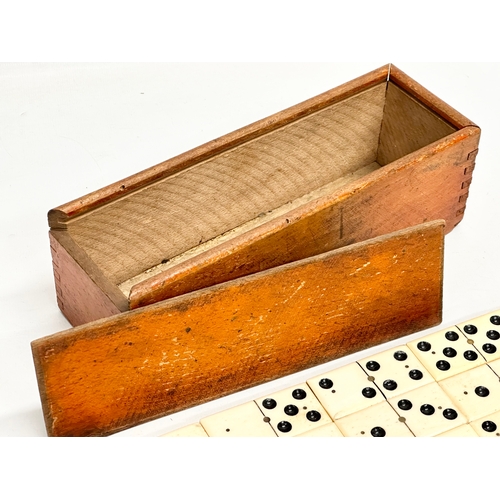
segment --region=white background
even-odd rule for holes
[[[45,432],[30,347],[31,340],[70,328],[56,304],[47,231],[46,212],[52,208],[329,89],[382,65],[387,61],[375,63],[235,64],[0,64],[0,197],[2,226],[0,304],[2,319],[0,361],[0,436],[44,436]],[[500,181],[497,160],[500,156],[497,90],[500,86],[500,64],[430,63],[392,62],[482,128],[480,147],[464,220],[445,240],[445,261],[443,327],[500,308],[498,250],[500,207],[497,193]],[[157,435],[258,396],[262,396],[359,357],[355,356],[189,410],[127,431],[120,435]]]
[[[444,325],[498,307],[496,246],[498,242],[497,176],[500,63],[450,64],[405,63],[399,61],[487,61],[498,57],[498,17],[494,3],[484,0],[469,2],[422,0],[417,4],[388,0],[362,2],[256,0],[229,4],[220,0],[178,2],[90,0],[84,2],[18,0],[2,4],[0,20],[0,61],[372,61],[345,67],[338,63],[282,71],[283,66],[247,67],[222,71],[178,68],[158,83],[143,75],[149,86],[137,85],[124,97],[115,80],[107,93],[97,88],[106,81],[88,64],[95,85],[83,85],[85,92],[77,100],[75,87],[83,70],[73,65],[64,70],[0,65],[1,274],[0,311],[0,436],[43,436],[44,429],[29,348],[30,340],[68,327],[55,305],[45,213],[50,208],[289,105],[355,77],[387,62],[393,62],[484,129],[465,220],[446,240]],[[337,496],[400,498],[421,498],[422,494],[490,498],[494,487],[488,472],[496,454],[489,440],[400,440],[335,440],[334,444],[313,440],[214,440],[159,440],[155,439],[63,440],[0,438],[0,491],[5,498],[37,498],[49,490],[52,498],[132,498],[175,494],[185,499],[213,493],[219,498],[253,498],[277,494],[293,498]],[[142,97],[153,98],[142,120],[130,97],[144,91]],[[172,99],[169,106],[155,106],[156,99]],[[160,429],[147,428],[140,432],[153,434]],[[30,123],[20,117],[31,110]],[[197,420],[193,413],[179,420]],[[145,93],[157,85],[156,93]]]

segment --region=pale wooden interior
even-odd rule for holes
[[[102,271],[105,277],[127,296],[132,286],[216,245],[323,195],[388,163],[452,133],[455,129],[394,85],[384,82],[361,93],[234,148],[70,221],[67,228],[72,238]]]
[[[389,81],[387,90],[386,101],[380,139],[377,161],[381,166],[385,165],[438,140],[456,131],[456,129],[395,85]]]

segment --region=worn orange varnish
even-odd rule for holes
[[[114,184],[49,211],[52,253],[59,306],[72,325],[77,325],[170,298],[432,220],[445,219],[447,232],[462,220],[480,138],[480,128],[395,67],[388,65],[272,116],[231,133]]]
[[[265,382],[437,324],[441,319],[444,221],[435,221],[315,256],[119,315],[34,341],[32,347],[47,430],[50,436],[101,436]]]

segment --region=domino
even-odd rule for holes
[[[495,413],[487,416],[472,422],[471,421],[471,425],[479,437],[500,437],[500,412]]]
[[[322,406],[323,406],[334,421],[347,415],[356,412],[385,400],[376,386],[362,370],[357,363],[353,363],[308,380],[307,383],[312,390]]]
[[[475,348],[473,344],[455,327],[446,329],[408,343],[407,345],[436,381],[440,381],[444,379],[458,374],[484,364],[485,361]]]
[[[209,437],[200,423],[195,423],[190,425],[189,425],[174,431],[165,434],[160,437]]]
[[[395,397],[411,390],[435,381],[430,374],[407,346],[399,346],[366,358],[358,362],[361,367],[375,384],[386,398]]]
[[[438,383],[450,397],[454,403],[468,419],[470,421],[475,420],[500,410],[500,382],[498,377],[489,366],[483,365],[474,369],[444,380]]]
[[[204,418],[200,422],[209,437],[277,437],[269,422],[269,418],[265,417],[254,402],[249,402],[208,417]]]
[[[405,419],[400,417],[386,401],[344,417],[336,421],[338,427],[344,436],[349,437],[415,437],[405,423]]]
[[[298,386],[283,390],[256,401],[264,416],[268,418],[273,429],[279,437],[290,437],[298,435],[319,427],[332,421],[328,414],[319,402],[307,384],[299,384]]]
[[[488,362],[500,359],[500,310],[488,314],[460,324],[456,325],[473,344],[485,359]]]
[[[407,425],[414,435],[418,437],[429,437],[438,435],[461,425],[467,423],[467,419],[440,386],[436,383],[431,383],[397,397],[387,400],[401,418],[404,418]]]

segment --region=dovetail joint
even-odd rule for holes
[[[478,149],[471,151],[468,155],[467,160],[474,160],[476,157],[478,153]]]
[[[464,175],[471,175],[475,168],[475,163],[471,163],[473,164],[466,166],[464,170]]]

